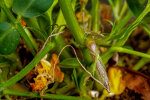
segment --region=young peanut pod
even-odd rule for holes
[[[99,54],[100,52],[97,47],[95,42],[93,40],[89,40],[87,44],[87,46],[90,51],[90,52],[93,62],[93,64],[98,56],[98,58],[96,62],[96,66],[95,67],[97,68],[95,68],[97,76],[98,76],[99,84],[100,82],[102,86],[103,84],[103,87],[107,89],[108,92],[110,92],[109,82],[108,79],[106,71],[105,71],[103,63],[101,61],[100,55]]]

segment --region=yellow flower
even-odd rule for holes
[[[30,85],[32,88],[32,90],[42,90],[47,84],[47,80],[44,76],[40,75],[39,75],[35,78],[34,79],[35,82],[34,83],[30,83]]]
[[[56,65],[55,64],[54,77],[55,81],[62,82],[64,77],[64,73],[62,71],[61,73],[60,66]],[[53,54],[52,57],[51,62],[50,60],[51,65],[51,69],[49,74],[53,76],[53,73],[54,65],[57,59],[57,62],[56,64],[60,63],[59,62],[59,58],[58,61],[57,58],[59,57],[55,54]]]
[[[125,88],[125,84],[123,80],[122,79],[122,73],[120,69],[116,67],[111,67],[110,69],[109,67],[108,74],[110,89],[111,93],[117,94],[121,94],[124,90]]]
[[[36,70],[38,74],[36,78],[34,78],[35,83],[34,81],[34,83],[29,83],[32,88],[32,90],[41,90],[49,83],[53,83],[55,81],[62,82],[64,77],[64,73],[62,72],[61,72],[60,68],[57,64],[59,64],[59,58],[58,61],[57,58],[59,57],[55,54],[52,54],[52,58],[50,62],[46,61],[46,59],[44,58],[37,64],[36,69]],[[57,62],[54,70],[54,65],[56,61],[56,60],[57,60]],[[54,81],[53,79],[54,76]]]
[[[50,72],[51,64],[47,61],[43,59],[42,59],[39,64],[38,64],[36,68],[39,75],[40,74],[49,73]]]

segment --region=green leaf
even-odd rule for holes
[[[8,8],[11,8],[13,3],[13,0],[4,0],[5,3]]]
[[[110,39],[109,37],[108,41],[121,39],[124,37],[125,33],[125,32],[128,28],[130,26],[127,26],[125,27],[121,30],[119,30],[121,31],[117,33],[112,35],[111,37],[110,35]],[[116,32],[116,31],[115,30],[115,32]]]
[[[80,65],[76,58],[68,58],[66,59],[61,62],[60,61],[60,65],[64,68],[76,68],[80,66]]]
[[[16,29],[14,29],[10,26],[12,25],[6,22],[0,22],[0,54],[2,54],[6,55],[10,54],[16,49],[18,44],[19,44],[20,37],[19,34]]]
[[[148,1],[149,0],[127,0],[128,5],[131,10],[136,18],[142,13],[145,8]],[[150,23],[149,19],[150,15],[150,13],[149,13],[144,17],[143,22],[146,23]]]
[[[78,89],[79,89],[79,85],[78,80],[76,69],[73,69],[73,74],[72,78],[74,82]]]
[[[39,24],[39,28],[40,26],[41,31],[46,32],[46,31],[48,28],[49,25],[50,27],[50,21],[48,17],[48,15],[47,17],[44,13],[42,16],[37,17],[38,22]],[[50,34],[47,34],[47,38],[49,35]]]
[[[125,28],[127,27],[123,28],[127,23],[132,16],[132,13],[130,12],[128,13],[127,14],[120,22],[121,23],[116,24],[114,23],[111,33],[109,36],[108,40],[120,39],[123,35],[124,32],[122,32],[127,30]]]
[[[111,20],[105,19],[105,20],[111,24],[113,27],[114,25],[114,24]]]
[[[49,9],[53,2],[53,0],[14,0],[13,7],[13,11],[18,14],[20,14],[25,17],[30,18],[39,16]]]

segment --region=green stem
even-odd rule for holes
[[[13,22],[11,23],[15,23],[16,21],[15,17],[13,16],[10,10],[9,10],[4,2],[5,1],[0,1],[2,2],[1,5],[2,8],[10,20],[11,21]]]
[[[60,7],[62,11],[67,24],[70,30],[71,30],[74,37],[79,44],[83,45],[84,43],[84,39],[85,39],[83,30],[81,29],[78,23],[74,13],[73,12],[73,11],[70,0],[58,0]]]
[[[121,7],[123,0],[115,0],[116,4],[115,2],[115,10],[114,8],[115,12],[114,10],[115,13],[114,17],[116,14],[116,20],[119,21],[120,17],[120,13]]]
[[[61,99],[66,100],[88,100],[88,99],[76,97],[71,96],[67,96],[52,94],[43,94],[43,96],[41,96],[37,93],[29,92],[15,91],[9,90],[4,90],[3,94],[5,95],[9,95],[22,96],[26,96],[32,98],[41,98],[50,99],[54,99],[63,100]]]
[[[8,96],[10,95],[5,95],[5,98],[8,100],[13,100]]]
[[[34,47],[32,42],[29,38],[25,31],[21,25],[21,23],[17,23],[16,26],[17,31],[18,31],[23,38],[25,42],[29,48],[32,54],[35,55],[36,53],[36,49]]]
[[[120,17],[119,15],[121,6],[122,0],[118,0],[112,1],[113,0],[108,0],[112,8],[114,16],[116,21],[118,22]]]
[[[31,32],[25,27],[24,26],[24,30],[31,41],[35,50],[36,50],[37,53],[38,51],[38,46],[35,41],[33,37],[32,36]]]
[[[127,29],[124,34],[126,35],[122,38],[123,39],[118,40],[116,44],[114,45],[117,46],[123,46],[133,31],[140,23],[145,16],[150,12],[150,0],[148,0],[148,2],[146,8],[144,10],[139,16]]]
[[[31,69],[35,67],[35,66],[48,52],[54,47],[54,43],[50,43],[46,45],[46,47],[42,50],[44,51],[42,51],[36,56],[35,57],[28,65],[17,74],[11,78],[7,81],[5,83],[5,85],[4,83],[1,87],[0,85],[0,91],[2,91],[10,86],[14,84],[24,77]]]
[[[144,66],[146,64],[150,62],[150,59],[143,58],[139,61],[138,62],[133,68],[133,70],[138,70]]]
[[[119,21],[120,21],[124,18],[123,17],[127,16],[125,14],[127,13],[128,9],[128,7],[127,2],[125,2],[120,13],[119,17]]]
[[[100,28],[100,18],[99,5],[99,0],[94,0],[90,1],[92,2],[92,7],[91,11],[92,19],[92,27],[93,25],[92,30],[95,32],[99,32]]]
[[[61,50],[66,44],[62,36],[61,35],[57,35],[56,37],[55,35],[56,45],[57,43],[56,48],[57,48],[56,51],[58,52],[62,51]],[[62,10],[60,9],[56,22],[57,25],[61,26],[62,25],[66,25],[66,22],[62,13]],[[68,58],[70,58],[72,56],[69,52],[69,48],[68,48],[64,49],[64,51],[62,52],[62,56]],[[74,0],[72,5],[72,8],[75,8],[75,3],[74,2],[77,0]],[[60,27],[59,31],[58,32],[62,31],[64,28],[65,27]]]
[[[106,53],[105,51],[104,54],[100,57],[102,57],[103,63],[105,63],[109,60],[110,56],[113,56],[111,54],[115,52],[119,52],[124,53],[131,54],[142,57],[150,59],[150,55],[148,54],[143,53],[136,51],[131,50],[121,47],[112,47],[108,49]]]
[[[118,23],[117,24],[112,30],[108,38],[108,41],[110,39],[116,35],[120,33],[121,29],[123,29],[123,26],[125,26],[132,16],[132,12],[128,12],[124,18]]]
[[[137,62],[137,63],[133,68],[133,70],[138,70],[144,66],[146,64],[150,62],[150,59],[142,58],[141,60]],[[147,53],[150,54],[150,50],[149,48]]]
[[[7,19],[7,16],[3,10],[4,9],[1,9],[0,14],[0,22],[3,22],[7,21],[8,17]]]
[[[31,51],[34,56],[36,54],[36,50],[35,50],[33,45],[31,41],[24,30],[23,27],[22,27],[20,22],[16,22],[16,20],[14,16],[13,16],[11,12],[6,6],[4,2],[2,2],[1,6],[4,11],[13,24],[15,25],[17,30],[23,38],[27,45]]]
[[[144,30],[146,31],[149,36],[150,36],[150,29],[148,25],[143,23],[141,25]]]
[[[125,34],[123,38],[118,40],[113,46],[123,46],[131,34],[135,28],[136,27],[137,27],[145,16],[146,15],[148,15],[146,14],[150,12],[150,0],[148,0],[148,2],[146,8],[144,10],[136,20],[129,26],[128,27],[125,32],[124,34]],[[113,53],[109,51],[107,51],[104,53],[107,54],[107,58],[106,56],[102,57],[103,58],[104,64],[106,64],[109,59],[113,56]],[[103,56],[105,54],[102,55]]]
[[[54,25],[53,24],[52,12],[54,8],[58,2],[58,0],[54,0],[53,4],[52,5],[48,10],[46,13],[48,14],[50,21],[50,25]]]
[[[41,33],[40,31],[41,31],[41,28],[40,28],[37,18],[29,18],[29,19],[24,19],[27,24],[27,26],[31,27],[33,30],[32,30],[33,33],[38,39],[41,39],[44,40],[45,39],[46,40],[47,37],[47,34],[44,34],[44,32]],[[36,31],[36,30],[39,30],[39,31]],[[37,29],[35,30],[35,29]]]
[[[114,4],[112,0],[108,0],[108,1],[112,8],[113,6],[114,8]]]
[[[57,48],[56,51],[58,52],[62,51],[61,50],[66,44],[62,36],[61,35],[57,35],[56,37],[55,35],[56,45],[57,43],[56,48]],[[57,19],[56,24],[60,26],[63,25],[67,24],[66,23],[63,15],[61,9],[60,9]],[[71,56],[71,54],[69,52],[69,48],[68,48],[64,49],[64,51],[62,52],[62,56],[68,58],[72,57]],[[60,27],[59,31],[58,32],[62,31],[64,28],[65,27]]]

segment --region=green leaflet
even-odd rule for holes
[[[12,28],[11,26],[12,25],[6,22],[0,22],[0,54],[7,55],[13,52],[17,47],[19,43],[20,38],[19,34],[17,30]]]
[[[39,16],[49,9],[53,2],[53,0],[14,0],[13,7],[13,11],[16,13],[28,18],[36,17]]]

